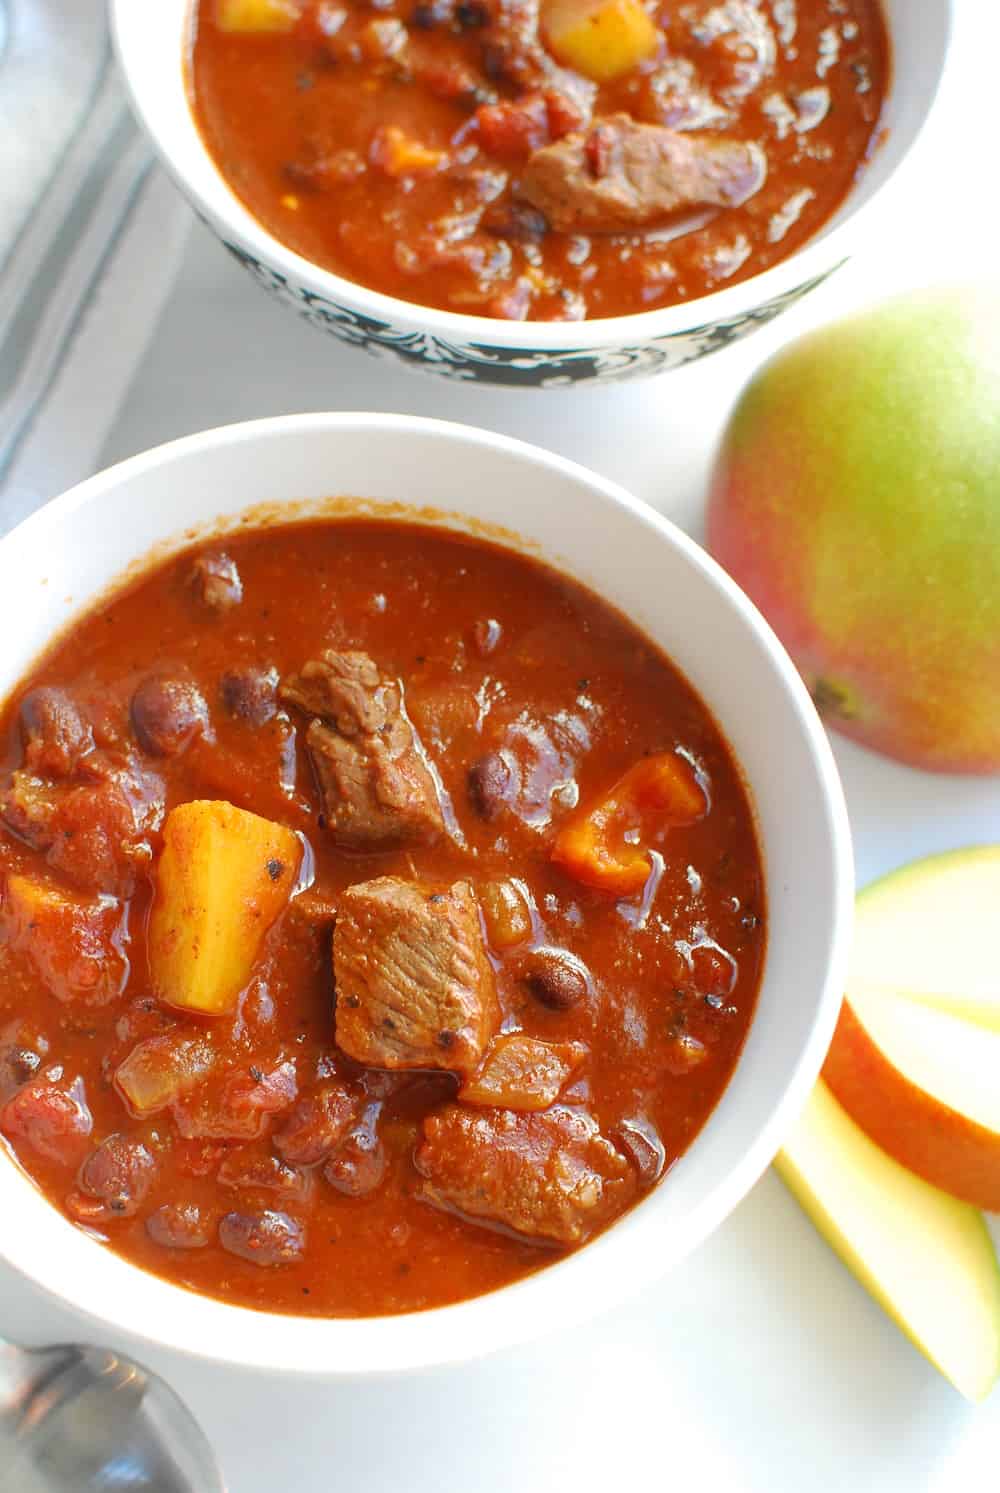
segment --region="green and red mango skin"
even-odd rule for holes
[[[942,772],[1000,772],[1000,285],[910,294],[810,334],[780,352],[749,384],[728,424],[711,482],[707,528],[709,549],[760,608],[786,646],[830,725],[861,743],[917,767]]]
[[[1000,1209],[1000,1136],[923,1092],[893,1066],[891,1061],[870,1038],[865,1027],[845,997],[833,1039],[822,1070],[823,1079],[844,1110],[875,1143],[906,1168],[943,1191],[991,1212]]]

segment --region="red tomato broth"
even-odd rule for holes
[[[155,1182],[133,1218],[77,1219],[131,1262],[199,1292],[259,1308],[321,1316],[384,1314],[437,1306],[492,1290],[557,1260],[565,1250],[432,1207],[420,1195],[413,1153],[424,1117],[455,1096],[458,1084],[447,1072],[393,1076],[378,1124],[388,1162],[383,1182],[368,1197],[343,1196],[314,1167],[304,1200],[222,1188],[216,1174],[227,1157],[267,1159],[282,1116],[263,1122],[261,1137],[244,1145],[182,1138],[171,1110],[135,1120],[114,1085],[114,1070],[140,1040],[167,1030],[202,1033],[243,1072],[293,1061],[301,1096],[329,1075],[355,1081],[363,1070],[335,1046],[329,927],[313,910],[369,877],[396,875],[440,883],[514,876],[532,892],[535,945],[566,950],[584,963],[594,998],[564,1011],[541,1003],[523,977],[524,946],[491,951],[503,1025],[550,1043],[583,1042],[589,1057],[559,1102],[584,1107],[613,1140],[633,1121],[654,1133],[666,1168],[688,1147],[718,1101],[737,1061],[754,1009],[764,954],[764,885],[751,808],[736,764],[710,715],[672,665],[628,621],[586,590],[537,562],[481,541],[393,522],[345,520],[236,533],[224,542],[242,578],[242,604],[209,617],[191,601],[191,551],[128,584],[56,642],[7,704],[0,730],[6,749],[2,783],[23,756],[17,709],[28,688],[57,685],[105,724],[98,736],[129,741],[128,701],[149,671],[184,670],[208,701],[214,739],[149,763],[165,780],[167,809],[191,799],[227,796],[304,834],[315,861],[315,881],[279,917],[235,1016],[197,1018],[163,1007],[151,994],[145,939],[150,896],[149,874],[140,875],[128,907],[130,977],[124,994],[105,1005],[85,1007],[56,999],[25,955],[0,939],[0,1032],[42,1056],[83,1082],[94,1125],[89,1139],[61,1164],[15,1135],[6,1143],[49,1200],[66,1211],[79,1166],[93,1146],[116,1132],[142,1141],[156,1162]],[[219,678],[235,666],[265,663],[285,676],[331,645],[367,650],[385,671],[405,680],[407,709],[442,780],[463,839],[365,854],[336,847],[317,822],[317,796],[298,721],[294,797],[280,788],[287,717],[259,727],[228,717],[220,703]],[[578,883],[549,860],[553,838],[573,807],[596,799],[640,757],[681,746],[710,783],[711,812],[660,838],[663,869],[645,921],[640,897],[621,902]],[[572,789],[532,826],[509,813],[489,821],[477,813],[466,784],[470,764],[516,726],[546,727],[562,712],[583,720],[589,743],[572,763]],[[294,1263],[265,1269],[224,1250],[216,1237],[220,1216],[236,1208],[286,1207],[307,1229],[306,1253]],[[168,1249],[150,1237],[146,1221],[163,1203],[200,1207],[211,1242],[202,1248]],[[0,824],[0,870],[66,883],[35,851]],[[548,761],[540,774],[551,783],[566,767]],[[475,640],[500,635],[485,657]],[[640,1196],[654,1180],[648,1171],[636,1179]]]
[[[718,23],[727,6],[717,0],[665,0],[650,10],[662,37],[656,56],[596,90],[591,118],[595,126],[614,114],[714,141],[753,141],[767,157],[767,180],[747,201],[731,206],[686,205],[639,231],[570,232],[547,228],[533,207],[526,215],[521,180],[530,151],[573,132],[574,74],[556,67],[537,37],[532,6],[520,0],[476,0],[493,21],[462,22],[451,0],[343,0],[335,6],[303,0],[301,20],[289,34],[239,34],[219,29],[215,0],[198,0],[189,79],[195,115],[206,145],[227,182],[267,231],[305,258],[372,289],[423,305],[494,318],[562,320],[616,316],[683,303],[757,274],[798,250],[836,213],[883,135],[882,112],[890,75],[889,44],[878,0],[727,0],[737,29]],[[445,155],[435,168],[392,173],[385,167],[384,130]],[[388,58],[370,55],[365,29],[374,22],[400,25],[404,51]],[[504,72],[495,38],[517,50],[525,28],[533,38],[528,81]],[[554,78],[555,97],[570,100],[570,117],[539,124],[537,101]],[[448,98],[440,79],[460,72],[472,80],[472,91]],[[345,16],[335,35],[323,34],[323,14]]]

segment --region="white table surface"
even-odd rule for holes
[[[231,1493],[396,1493],[437,1493],[448,1486],[493,1493],[693,1486],[705,1493],[973,1493],[997,1487],[1000,1392],[979,1409],[966,1406],[892,1326],[824,1245],[773,1174],[769,1172],[719,1231],[661,1285],[586,1327],[473,1365],[412,1380],[356,1386],[284,1383],[151,1351],[147,1356],[189,1400],[219,1451]],[[65,435],[42,452],[27,445],[34,485],[63,485],[67,450],[79,465],[73,476],[179,434],[232,420],[301,409],[348,408],[411,411],[485,425],[547,445],[605,472],[698,535],[706,471],[727,409],[751,369],[787,336],[900,286],[997,270],[996,105],[1000,17],[998,0],[959,0],[953,59],[935,120],[899,185],[878,239],[824,287],[748,342],[686,370],[615,388],[523,393],[444,383],[340,347],[266,300],[198,226],[191,229],[172,291],[130,388],[118,410],[99,409],[96,346],[121,328],[138,345],[126,308],[105,298],[82,331],[76,369],[64,370],[57,393]],[[862,882],[920,853],[1000,837],[1000,781],[927,777],[838,743]],[[0,1266],[0,1328],[27,1343],[71,1338],[85,1330],[73,1315]],[[123,355],[108,347],[116,390]],[[176,208],[168,192],[165,211],[177,241]]]

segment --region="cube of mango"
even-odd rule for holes
[[[268,931],[288,902],[300,871],[303,845],[291,830],[223,801],[194,801],[177,806],[167,817],[148,934],[149,968],[154,991],[164,1002],[183,1009],[218,1015],[232,1011],[248,982]]]
[[[558,61],[597,83],[607,83],[623,76],[656,53],[664,38],[639,0],[543,0],[542,13],[543,33],[549,48]]]
[[[221,31],[241,33],[261,33],[290,31],[295,25],[300,16],[302,8],[298,0],[215,0],[215,21]]]

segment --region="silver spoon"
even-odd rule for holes
[[[218,1465],[209,1443],[189,1410],[159,1376],[116,1353],[92,1346],[70,1345],[28,1350],[0,1343],[0,1493],[225,1493]]]

